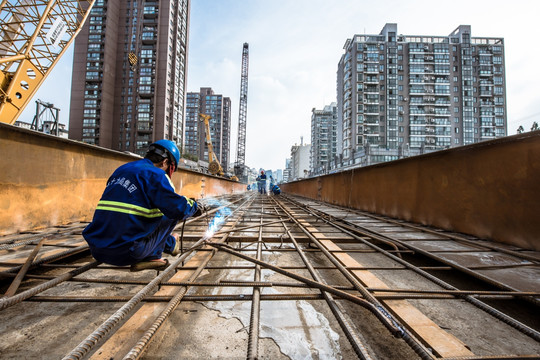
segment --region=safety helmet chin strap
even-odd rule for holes
[[[169,165],[166,171],[167,175],[168,174],[169,178],[171,178],[176,169],[176,165],[172,155],[171,155],[169,151],[160,147],[151,145],[149,149],[149,151],[151,151],[163,157],[164,161],[166,158],[169,162]]]

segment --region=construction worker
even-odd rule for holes
[[[264,194],[266,194],[266,180],[267,178],[265,173],[263,169],[262,171],[261,169],[260,174],[257,178],[259,193]]]
[[[178,234],[171,234],[178,222],[191,216],[200,216],[201,209],[195,201],[177,194],[170,179],[177,167],[181,155],[175,143],[169,140],[160,140],[150,145],[144,159],[125,164],[116,169],[108,180],[103,194],[96,208],[92,222],[84,229],[83,236],[89,245],[91,253],[96,260],[109,264],[119,266],[131,265],[131,271],[139,271],[147,269],[161,270],[166,268],[170,263],[161,257],[163,252],[176,256],[180,251],[180,243]]]

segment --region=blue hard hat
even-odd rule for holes
[[[180,154],[179,150],[177,146],[173,141],[169,140],[162,139],[155,142],[150,145],[149,150],[150,151],[154,150],[157,147],[162,148],[168,151],[172,156],[175,162],[175,166],[178,167],[178,165],[180,158]]]

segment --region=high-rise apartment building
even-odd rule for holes
[[[346,41],[343,54],[338,65],[338,151],[342,156],[341,165],[370,164],[397,159],[401,157],[453,147],[505,136],[507,131],[504,49],[503,38],[483,38],[471,36],[471,26],[461,25],[448,36],[422,36],[398,34],[397,24],[386,24],[379,35],[357,35]]]
[[[133,0],[119,1],[97,0],[85,25],[75,41],[70,116],[69,137],[87,143],[118,150],[144,154],[148,145],[157,139],[169,139],[181,145],[183,141],[184,112],[186,84],[186,70],[190,0]],[[134,66],[129,60],[138,60]]]
[[[330,164],[337,152],[336,148],[337,144],[337,104],[334,102],[329,105],[324,106],[323,110],[312,109],[311,126],[311,145],[310,170],[312,174],[322,174],[330,169]]]
[[[292,158],[287,158],[285,162],[285,167],[283,171],[283,182],[288,182],[293,180],[292,175]]]
[[[291,163],[289,176],[288,180],[291,181],[303,178],[308,177],[310,168],[310,161],[311,145],[308,144],[304,145],[303,141],[303,137],[301,137],[301,144],[299,145],[295,144],[295,145],[291,147]]]
[[[206,135],[205,124],[198,119],[200,113],[212,116],[209,121],[211,138],[213,149],[224,171],[228,170],[230,159],[231,125],[231,102],[230,98],[217,94],[210,88],[201,88],[199,93],[189,92],[187,96],[186,115],[185,134],[184,151],[197,156],[201,160],[208,161],[208,148],[206,145]]]

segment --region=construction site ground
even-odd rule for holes
[[[539,253],[434,229],[419,230],[412,224],[293,197],[274,197],[246,192],[241,196],[219,200],[232,211],[222,214],[224,223],[209,236],[207,230],[222,208],[215,204],[216,211],[186,224],[182,235],[186,257],[175,267],[178,257],[167,256],[174,267],[170,281],[191,282],[193,286],[160,284],[144,296],[113,324],[110,319],[161,273],[151,270],[133,273],[127,267],[117,268],[101,264],[13,304],[6,298],[1,299],[0,359],[37,359],[76,358],[108,359],[135,358],[127,356],[156,320],[174,295],[167,292],[185,289],[184,294],[136,357],[147,359],[344,359],[367,358],[377,359],[456,358],[540,358],[538,295],[540,291]],[[43,247],[17,291],[18,295],[27,293],[41,284],[94,261],[87,251],[82,250],[53,261],[38,262],[54,249],[77,249],[85,244],[81,232],[86,223],[3,238],[0,244],[12,244],[33,239],[34,243],[0,249],[2,293],[6,292],[14,276],[39,240],[46,234],[56,244]],[[479,309],[467,293],[454,293],[422,275],[423,270],[461,291],[471,290],[474,298],[497,309],[525,329]],[[355,286],[321,250],[322,245],[361,283]],[[302,279],[314,279],[298,252],[299,247],[321,279],[311,281],[331,287],[325,291]],[[340,298],[346,292],[363,301],[371,299],[358,286],[364,287],[375,299],[374,306]],[[295,278],[268,268],[267,263],[302,278]],[[346,325],[342,325],[329,303],[333,303]],[[338,220],[343,228],[339,231],[330,226]],[[385,325],[376,311],[392,321]],[[463,272],[462,267],[480,275],[476,277]],[[407,268],[399,261],[408,261],[415,269]],[[87,351],[76,350],[86,340]],[[92,341],[87,341],[95,331],[101,334]],[[392,325],[404,332],[391,333]],[[323,292],[333,298],[325,301]],[[504,250],[485,249],[484,245]],[[430,250],[433,257],[421,253]]]

